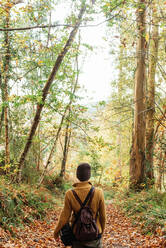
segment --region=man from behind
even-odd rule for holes
[[[87,163],[82,163],[77,167],[76,174],[78,181],[77,183],[73,184],[73,190],[68,190],[65,195],[64,206],[60,216],[54,232],[54,238],[58,241],[59,232],[63,226],[69,222],[72,227],[74,222],[73,232],[76,237],[72,244],[72,248],[102,248],[102,236],[104,232],[106,220],[106,215],[104,198],[103,191],[98,188],[94,188],[89,180],[91,176],[91,166]],[[93,219],[95,223],[96,229],[96,234],[91,236],[93,240],[80,240],[78,233],[80,227],[78,223],[80,221],[75,221],[79,212],[81,205],[87,197],[89,193],[89,195],[87,203],[92,211]]]

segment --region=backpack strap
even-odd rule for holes
[[[93,191],[90,197],[90,199],[88,203],[89,208],[90,206],[94,195],[94,191]],[[99,213],[99,209],[98,207],[95,217],[95,221],[97,221],[98,213]]]
[[[85,205],[86,207],[86,205],[89,199],[90,204],[91,203],[94,193],[95,188],[92,186],[85,199],[83,203],[82,202],[77,194],[73,189],[72,192],[74,196],[79,203],[82,209]],[[88,204],[89,206],[91,205],[89,204]],[[81,210],[80,208],[79,212]]]
[[[88,206],[90,206],[93,198],[95,189],[94,189],[91,194],[90,197],[88,204]],[[94,188],[94,187],[93,186],[93,188]]]
[[[83,204],[76,192],[73,190],[72,191],[72,192],[74,196],[79,203],[82,208]]]
[[[89,206],[90,206],[94,195],[95,189],[92,185],[91,190],[93,187],[93,189],[90,193],[90,190],[86,198],[86,200],[85,198],[86,202],[89,200],[88,205]],[[73,189],[72,191],[76,199],[79,203],[81,207],[80,211],[81,213],[81,210],[86,204],[85,202],[85,205],[84,204],[85,201],[82,203],[82,202],[77,194]],[[96,221],[98,216],[99,210],[100,209],[98,209],[95,216],[95,221]],[[76,214],[75,214],[76,216],[78,215]]]
[[[81,207],[77,214],[76,215],[75,221],[74,222],[72,226],[72,231],[74,227],[80,216],[82,208],[86,205],[89,199],[89,197],[91,201],[92,198],[90,198],[93,194],[95,189],[93,186],[92,186],[85,199],[83,203],[82,202],[74,190],[72,190],[73,194],[74,195],[76,199],[79,203],[81,206]]]

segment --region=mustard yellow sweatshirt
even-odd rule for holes
[[[54,237],[57,238],[60,230],[66,223],[70,222],[71,226],[74,221],[74,212],[76,213],[80,210],[80,205],[73,195],[72,190],[68,190],[65,195],[64,205],[63,210],[62,210],[57,224],[54,233]],[[100,188],[95,188],[95,190],[93,198],[91,203],[91,207],[93,211],[94,215],[94,219],[98,211],[97,221],[96,222],[99,229],[99,232],[102,234],[104,231],[106,220],[106,214],[104,198],[103,192]],[[84,201],[92,185],[90,182],[86,181],[82,182],[76,183],[73,186],[75,191],[78,195],[82,202]]]

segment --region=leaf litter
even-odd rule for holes
[[[150,236],[141,234],[140,227],[136,227],[132,226],[130,219],[126,217],[120,210],[119,208],[112,204],[108,204],[107,207],[107,222],[105,232],[103,238],[103,248],[151,248],[158,248],[156,247],[165,248],[166,246],[166,240],[164,236],[160,232],[155,235]],[[0,248],[65,248],[61,242],[56,242],[53,237],[53,232],[61,210],[59,207],[55,206],[55,210],[48,211],[46,220],[34,220],[32,224],[27,225],[23,228],[12,228],[16,235],[15,239],[11,236],[9,231],[5,231],[0,227]]]

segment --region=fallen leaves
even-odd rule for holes
[[[166,241],[163,236],[146,236],[141,234],[138,228],[133,227],[129,219],[125,217],[123,213],[116,207],[112,204],[107,205],[107,224],[105,232],[103,239],[103,248],[121,247],[124,248],[158,248],[156,247],[165,248],[166,246]],[[58,243],[54,240],[53,235],[54,228],[61,209],[56,207],[56,211],[48,211],[47,222],[45,219],[44,221],[38,220],[34,221],[33,224],[28,225],[23,229],[16,229],[16,238],[11,238],[10,233],[6,233],[3,229],[0,228],[0,248],[60,248],[64,247],[62,243]]]
[[[126,218],[122,212],[116,207],[112,204],[107,205],[107,214],[108,218],[107,221],[107,225],[104,237],[104,248],[111,247],[121,247],[125,248],[125,247],[129,248],[129,247],[133,248],[137,247],[138,248],[155,248],[159,247],[163,248],[166,247],[166,242],[164,239],[164,237],[152,235],[153,236],[143,235],[142,235],[139,229],[140,228],[133,227],[129,218]]]

